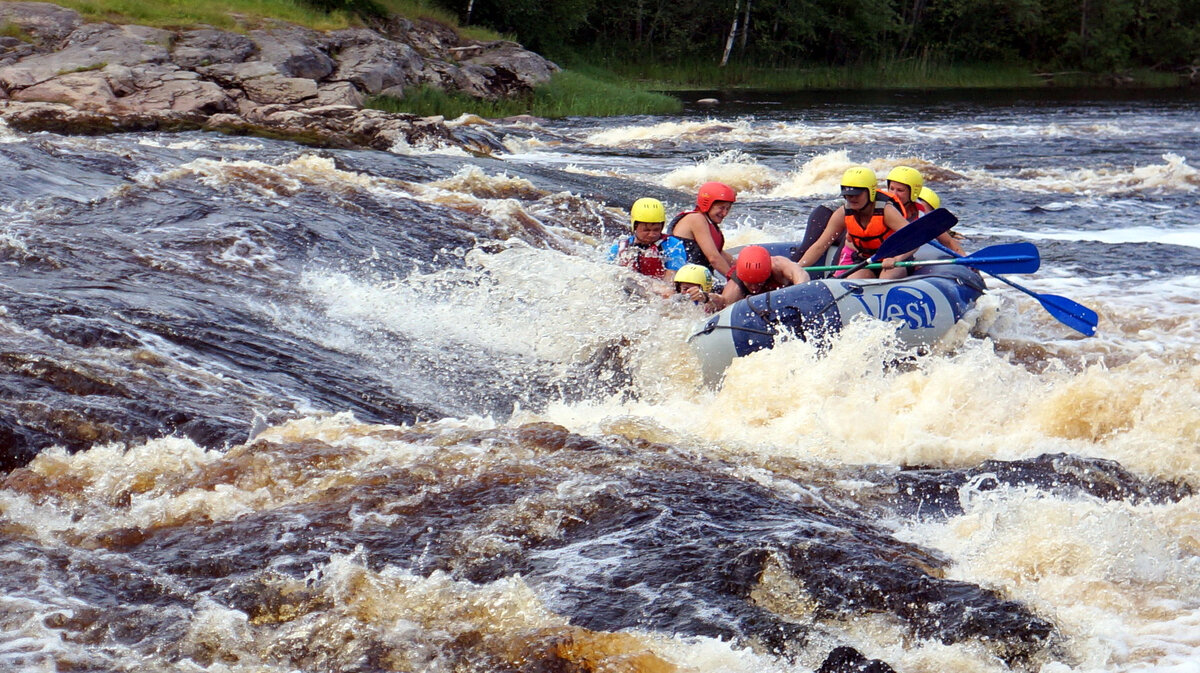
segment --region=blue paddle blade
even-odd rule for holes
[[[1035,245],[1027,242],[992,245],[965,256],[956,258],[955,263],[962,264],[993,273],[1035,273],[1040,267],[1040,255]]]
[[[1098,316],[1096,312],[1072,300],[1057,295],[1036,293],[1002,276],[988,273],[998,280],[1038,300],[1042,307],[1060,322],[1087,336],[1094,335],[1098,322]],[[935,243],[934,246],[958,258],[953,252],[939,244]]]
[[[1098,316],[1096,312],[1069,299],[1057,295],[1047,294],[1035,294],[1034,296],[1048,312],[1061,322],[1088,336],[1094,335],[1098,322]]]
[[[883,241],[879,248],[869,261],[877,262],[883,259],[907,253],[931,241],[954,226],[958,222],[957,217],[943,208],[938,208],[910,223],[896,231]]]

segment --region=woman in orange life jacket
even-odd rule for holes
[[[710,302],[704,307],[712,313],[747,297],[806,282],[811,278],[799,264],[784,256],[772,256],[763,246],[751,245],[740,250],[728,282],[719,295],[710,295]]]
[[[909,223],[903,214],[885,193],[877,202],[877,178],[873,170],[865,166],[855,166],[845,171],[841,183],[841,193],[846,202],[830,216],[822,235],[806,250],[799,263],[803,267],[814,265],[842,233],[846,232],[846,245],[850,250],[852,263],[863,261],[875,253],[886,238]],[[878,274],[878,278],[903,278],[908,274],[905,268],[895,266],[895,262],[911,257],[910,253],[882,260],[884,267]],[[875,270],[861,269],[849,278],[871,278],[876,276]]]
[[[910,222],[937,207],[922,207],[919,197],[925,189],[922,174],[915,169],[907,166],[900,165],[893,168],[888,174],[886,178],[888,189],[887,193],[908,221]],[[936,240],[960,255],[965,255],[965,251],[948,231],[938,236]]]
[[[734,258],[724,251],[724,236],[719,227],[736,200],[736,193],[730,186],[716,182],[708,182],[700,186],[696,201],[696,209],[677,216],[668,228],[668,234],[682,240],[687,254],[687,262],[700,265],[728,277]]]

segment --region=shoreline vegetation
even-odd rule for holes
[[[1168,88],[1188,86],[1188,78],[1177,73],[1156,71],[1147,68],[1108,73],[1073,71],[1040,71],[1027,66],[998,63],[944,64],[927,57],[881,59],[859,65],[827,65],[762,67],[733,60],[724,65],[688,60],[674,63],[614,58],[606,54],[569,52],[557,59],[565,69],[527,96],[488,100],[426,86],[415,88],[402,98],[375,95],[364,106],[386,111],[455,118],[468,113],[492,119],[526,114],[541,117],[677,114],[685,103],[673,92],[738,89],[783,92],[794,91],[897,89],[998,89],[1038,87],[1073,88],[1077,87]],[[383,22],[395,17],[440,23],[471,39],[485,41],[517,38],[475,26],[463,27],[454,13],[425,0],[193,0],[187,3],[146,3],[135,0],[52,0],[56,4],[79,11],[85,20],[127,23],[175,29],[205,25],[241,33],[282,21],[324,31]],[[0,32],[21,38],[3,25]]]

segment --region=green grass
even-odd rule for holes
[[[0,37],[10,37],[15,38],[24,42],[30,43],[34,42],[34,38],[25,30],[21,26],[4,21],[0,22]]]
[[[85,20],[130,23],[167,28],[187,28],[203,24],[226,30],[245,31],[265,26],[272,20],[279,20],[319,30],[332,30],[363,24],[362,18],[341,10],[325,12],[315,5],[298,0],[156,0],[150,3],[143,0],[52,0],[56,4],[79,11]],[[457,17],[425,0],[374,0],[385,13],[415,20],[426,19],[454,27],[466,36],[482,40],[501,39],[495,32],[477,28],[457,29]]]
[[[381,96],[372,98],[366,106],[393,112],[403,112],[426,116],[440,115],[449,119],[467,112],[490,118],[498,118],[524,114],[552,118],[572,116],[605,116],[639,114],[665,114],[677,112],[682,108],[679,99],[620,81],[615,81],[601,74],[565,70],[554,75],[548,84],[537,87],[530,96],[494,101],[481,101],[459,93],[450,93],[431,87],[422,87],[408,91],[403,99]]]
[[[846,89],[1013,88],[1046,85],[1069,87],[1126,85],[1153,87],[1178,86],[1179,76],[1169,73],[1140,70],[1117,75],[1078,72],[1064,73],[1043,73],[1024,66],[1001,64],[942,64],[926,59],[908,59],[853,66],[804,66],[769,68],[733,63],[722,69],[714,63],[668,63],[644,64],[614,60],[597,59],[617,75],[658,91],[733,88],[784,91]]]

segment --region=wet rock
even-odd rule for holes
[[[0,117],[14,130],[26,132],[37,132],[44,131],[63,134],[88,135],[136,131],[171,131],[194,130],[201,127],[203,120],[187,114],[170,111],[158,111],[147,114],[114,114],[78,109],[66,104],[50,102],[35,102],[1,101],[0,106]]]
[[[882,482],[893,481],[895,486],[885,498],[889,506],[898,508],[904,513],[919,513],[924,516],[952,516],[962,513],[960,490],[967,487],[980,491],[988,491],[1003,486],[1029,486],[1067,496],[1085,495],[1111,501],[1156,502],[1178,501],[1192,494],[1194,490],[1185,483],[1168,482],[1138,477],[1115,461],[1067,454],[1045,454],[1032,459],[1013,461],[988,460],[970,469],[943,469],[921,468],[903,470],[893,473],[876,473],[868,478]]]
[[[816,673],[895,673],[894,669],[886,663],[877,659],[869,659],[853,648],[848,646],[841,646],[831,651],[818,669]]]

